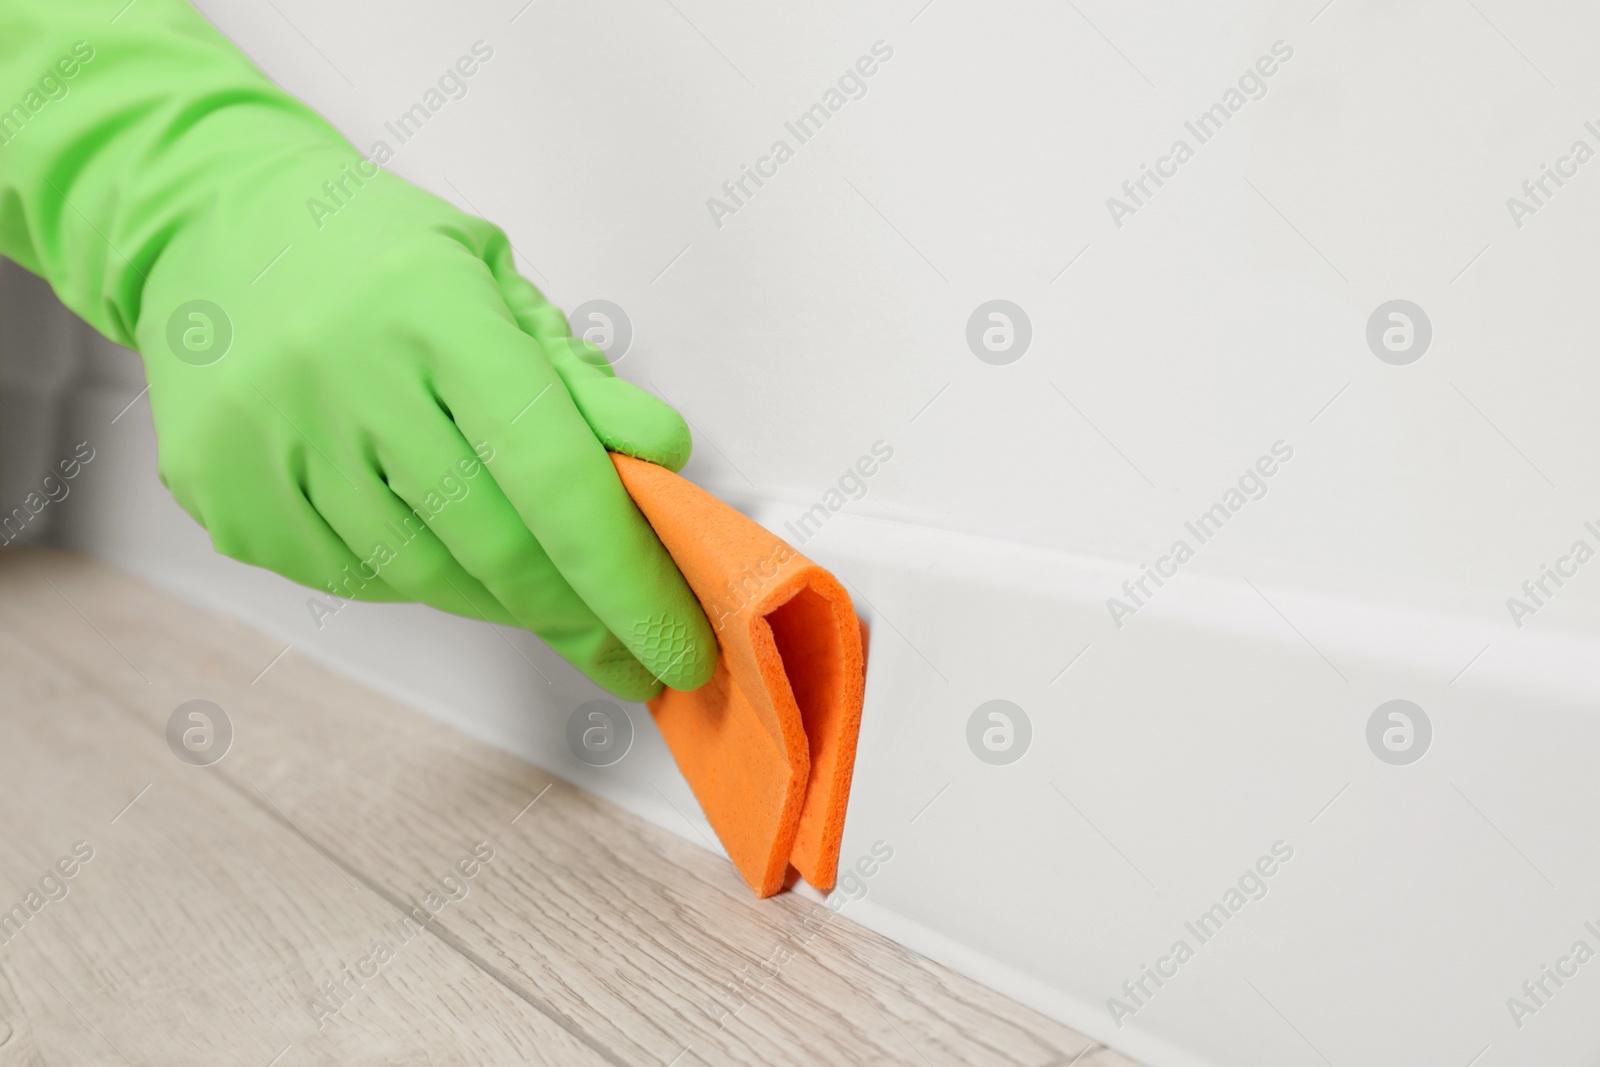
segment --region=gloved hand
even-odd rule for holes
[[[613,375],[599,350],[570,337],[563,315],[515,270],[502,232],[368,162],[317,116],[275,88],[182,2],[143,0],[110,24],[125,0],[0,0],[0,101],[20,94],[42,69],[66,86],[0,152],[0,250],[46,277],[73,307],[115,340],[136,343],[145,360],[164,483],[224,553],[345,598],[422,601],[451,612],[529,627],[606,689],[631,700],[704,683],[713,670],[717,645],[696,599],[619,482],[607,448],[677,469],[688,458],[689,431],[673,409]],[[56,58],[76,57],[70,78]]]

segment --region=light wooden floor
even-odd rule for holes
[[[4,549],[0,563],[0,1067],[62,1065],[641,1064],[994,1064],[1129,1067],[1124,1057],[840,918],[811,930],[816,906],[789,895],[756,902],[724,861],[290,652],[255,684],[250,682],[282,646],[236,622],[186,606],[104,565],[66,553]],[[228,710],[237,738],[223,761],[202,769],[175,759],[163,732],[174,707],[201,696]],[[455,894],[424,927],[403,927],[402,915],[475,849],[493,858],[454,872]],[[64,856],[73,878],[48,878]]]

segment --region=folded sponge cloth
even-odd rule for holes
[[[721,651],[713,679],[695,691],[664,690],[648,703],[655,721],[736,868],[759,897],[769,896],[786,886],[790,865],[814,887],[826,891],[834,887],[846,805],[852,776],[864,689],[865,631],[839,581],[758,524],[690,482],[657,465],[613,453],[622,482],[679,567],[713,625]]]

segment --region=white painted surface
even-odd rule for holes
[[[279,0],[273,5],[201,5],[277,79],[324,111],[364,149],[478,39],[496,55],[394,160],[393,169],[505,225],[529,273],[563,307],[602,297],[626,308],[637,338],[618,369],[679,405],[700,443],[689,473],[782,532],[879,439],[896,455],[805,550],[849,582],[875,626],[867,708],[845,858],[883,838],[897,850],[852,914],[1155,1064],[1580,1063],[1599,1054],[1600,963],[1589,963],[1518,1028],[1506,1002],[1580,938],[1599,951],[1598,820],[1600,565],[1585,567],[1519,630],[1505,601],[1600,519],[1590,236],[1600,221],[1600,162],[1589,163],[1519,229],[1505,201],[1600,119],[1600,76],[1587,54],[1600,12],[1574,4],[1311,2],[1181,6],[913,3],[762,8],[682,0],[370,6]],[[299,589],[218,558],[156,483],[147,406],[108,424],[143,384],[130,358],[96,350],[72,413],[73,437],[106,442],[71,502],[70,539],[201,601],[225,607],[427,710],[698,840],[694,803],[642,712],[636,751],[610,770],[586,768],[564,749],[564,715],[593,692],[532,639],[408,607],[353,606],[316,631]],[[895,52],[853,99],[720,229],[705,202],[880,39]],[[1280,439],[1294,457],[1120,630],[1106,609],[1114,596]],[[1105,199],[1159,155],[1280,39],[1294,56],[1138,213],[1114,226]],[[1279,839],[1294,858],[1119,1029],[1106,1002],[1171,944]],[[1032,349],[1009,367],[980,363],[962,336],[974,307],[997,296],[1022,305],[1033,323]],[[1424,706],[1436,733],[1420,763],[1390,767],[1366,747],[1367,717],[1392,697]],[[1420,363],[1391,367],[1366,348],[1367,316],[1394,297],[1426,308],[1435,338]],[[1035,738],[1020,763],[989,767],[966,748],[967,717],[992,698],[1026,708]]]

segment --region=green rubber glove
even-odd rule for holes
[[[420,601],[459,614],[528,627],[610,692],[632,699],[703,684],[714,668],[716,642],[695,597],[616,477],[607,448],[679,469],[689,454],[688,429],[673,409],[614,375],[597,348],[571,338],[563,315],[516,271],[503,233],[365,160],[319,116],[275,87],[182,0],[0,0],[0,177],[0,251],[48,280],[67,304],[113,340],[138,347],[145,361],[164,483],[223,553],[344,598]]]

